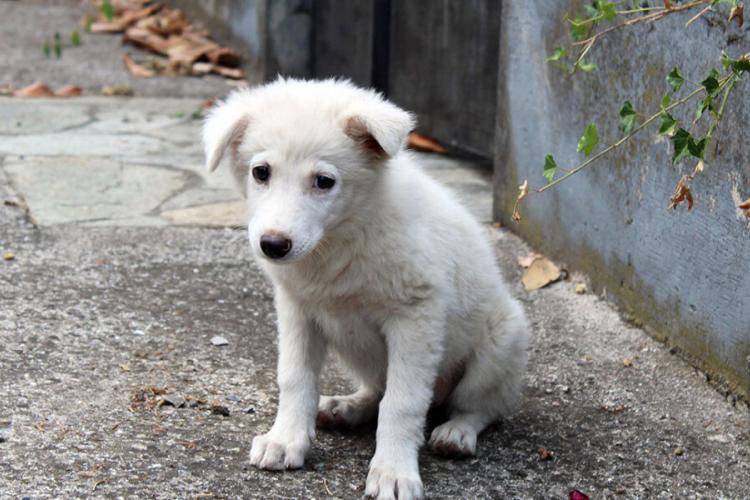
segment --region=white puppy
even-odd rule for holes
[[[278,80],[265,86],[236,91],[211,111],[202,132],[209,171],[216,168],[227,149],[249,207],[248,231],[251,247],[274,286],[279,332],[278,384],[280,389],[278,415],[270,431],[253,439],[250,463],[264,469],[301,468],[318,426],[353,426],[378,416],[377,445],[366,482],[366,494],[378,498],[421,498],[422,492],[417,453],[424,440],[425,417],[431,405],[446,403],[451,418],[433,430],[429,444],[438,453],[469,456],[475,452],[477,434],[496,418],[509,414],[518,401],[527,357],[528,327],[522,307],[508,292],[483,229],[447,190],[425,175],[402,145],[415,124],[412,116],[374,93],[343,81]],[[319,396],[319,374],[328,347],[339,356],[359,388],[351,395]]]

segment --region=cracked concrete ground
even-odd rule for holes
[[[226,171],[205,175],[198,141],[199,121],[189,117],[200,101],[188,99],[128,99],[19,100],[1,99],[0,159],[0,250],[16,256],[0,265],[0,498],[65,498],[88,496],[143,498],[354,498],[362,495],[368,461],[375,447],[372,426],[350,432],[321,432],[303,470],[285,473],[261,472],[248,467],[247,456],[252,436],[269,428],[276,410],[274,319],[271,290],[250,257],[241,225],[241,205]],[[522,287],[517,259],[530,249],[509,231],[489,226],[490,189],[487,171],[465,161],[425,156],[430,173],[455,189],[487,226],[505,274],[526,307],[535,331],[524,403],[514,418],[496,424],[480,437],[476,458],[452,462],[422,451],[421,470],[427,493],[432,498],[564,498],[575,488],[594,498],[621,496],[631,498],[747,498],[750,468],[748,411],[744,403],[725,398],[708,385],[704,377],[638,329],[624,322],[603,299],[572,290],[581,277],[527,293]],[[333,365],[324,374],[325,393],[344,391],[348,386]],[[214,335],[225,336],[228,346],[212,345]],[[161,402],[165,398],[186,403],[180,409]],[[552,451],[551,459],[541,460],[539,448]]]
[[[80,4],[74,0],[0,2],[0,83],[27,84],[38,78],[54,85],[76,83],[94,94],[102,84],[130,83],[137,94],[159,98],[40,100],[0,99],[0,254],[12,252],[13,260],[0,260],[0,498],[356,498],[362,496],[368,461],[375,447],[373,426],[346,432],[321,432],[303,470],[286,473],[259,472],[247,466],[251,437],[268,429],[276,412],[274,321],[271,290],[250,257],[241,226],[243,209],[227,171],[205,175],[198,139],[200,120],[193,118],[201,98],[226,92],[224,81],[181,79],[131,80],[121,67],[117,37],[90,39],[79,49],[65,51],[60,63],[41,58],[39,33],[70,30],[80,20]],[[523,406],[513,418],[490,427],[479,439],[477,457],[455,462],[421,452],[421,472],[429,498],[565,498],[575,488],[594,498],[747,498],[750,494],[750,418],[746,404],[718,394],[700,374],[619,316],[602,298],[573,293],[580,276],[529,293],[522,288],[517,259],[531,250],[508,230],[491,228],[488,169],[454,159],[424,157],[430,173],[454,189],[484,223],[496,246],[499,262],[533,322],[534,338]],[[344,391],[348,385],[334,365],[324,374],[324,393]],[[212,345],[214,335],[224,336],[227,346]]]

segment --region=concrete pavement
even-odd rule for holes
[[[0,98],[0,252],[12,252],[14,259],[0,261],[0,498],[142,497],[159,498],[353,498],[362,496],[368,461],[374,449],[374,428],[347,432],[321,432],[304,469],[288,473],[259,472],[247,466],[251,436],[269,428],[276,410],[274,320],[271,290],[250,257],[241,225],[242,206],[226,171],[204,174],[199,142],[198,99],[118,99],[24,100]],[[518,414],[481,435],[476,458],[450,462],[423,451],[420,464],[427,495],[434,498],[564,498],[575,488],[594,498],[617,496],[629,498],[747,498],[750,473],[750,422],[747,406],[715,391],[700,374],[618,315],[602,298],[573,293],[580,276],[530,293],[522,289],[517,259],[530,251],[512,232],[489,227],[503,270],[526,307],[535,331],[524,402]],[[470,163],[429,156],[429,172],[456,190],[482,220],[489,223],[491,190],[487,173]],[[323,375],[326,394],[347,389],[339,371],[332,365]],[[210,341],[218,334],[228,343],[219,347]]]

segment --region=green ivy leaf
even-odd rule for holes
[[[674,136],[677,122],[671,114],[667,112],[663,112],[661,115],[661,124],[659,130],[659,135],[665,135]]]
[[[619,113],[620,119],[620,126],[623,132],[626,134],[630,133],[635,123],[636,113],[630,101],[625,101]]]
[[[577,148],[578,152],[584,151],[585,156],[589,156],[597,145],[599,141],[597,127],[593,124],[589,124],[586,128],[584,133],[578,143]]]
[[[679,91],[683,84],[685,80],[679,69],[676,66],[669,74],[667,77],[667,81],[672,88],[674,93],[675,92]]]
[[[545,156],[544,171],[543,175],[547,179],[548,183],[552,182],[555,176],[557,168],[558,168],[556,163],[552,155],[549,154]]]
[[[579,41],[583,40],[587,37],[588,33],[588,27],[585,22],[586,20],[580,17],[577,17],[573,19],[567,19],[571,24],[571,36],[575,41]]]
[[[719,89],[719,83],[717,79],[713,76],[709,76],[701,82],[701,86],[702,85],[706,91],[707,95],[712,97],[715,96]]]
[[[747,71],[750,71],[750,59],[741,59],[731,63],[732,70],[736,73],[740,74]]]
[[[670,95],[668,93],[663,96],[663,97],[660,102],[660,107],[663,111],[670,105],[671,101]]]
[[[735,61],[736,60],[731,59],[725,51],[722,51],[720,60],[724,70],[728,70],[732,65]]]
[[[674,148],[674,152],[672,160],[673,164],[677,164],[677,163],[691,154],[688,148],[691,137],[689,132],[682,128],[679,128],[675,134],[671,138],[672,143]]]
[[[614,3],[607,1],[601,0],[599,3],[599,14],[605,19],[610,22],[614,21],[617,15],[616,6]]]
[[[704,156],[705,147],[708,139],[704,137],[704,138],[696,142],[693,137],[690,137],[688,141],[688,150],[691,155],[696,158],[702,160]]]
[[[80,46],[81,43],[80,36],[79,32],[76,30],[71,33],[71,44],[74,46]]]
[[[567,56],[567,54],[568,54],[566,49],[562,47],[557,47],[556,49],[555,47],[553,54],[546,59],[546,62],[551,62],[558,61],[563,58]]]
[[[597,68],[596,64],[587,62],[583,60],[580,60],[576,65],[577,68],[585,72],[591,72]]]
[[[713,97],[710,95],[706,95],[704,99],[701,102],[697,109],[696,114],[696,120],[700,119],[705,111],[707,109],[713,112],[715,108],[713,104]]]

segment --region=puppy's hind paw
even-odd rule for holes
[[[440,455],[457,458],[463,458],[475,455],[477,436],[476,430],[469,423],[454,420],[450,420],[434,429],[429,440],[429,445],[433,452]]]
[[[322,396],[320,399],[316,421],[316,426],[323,429],[344,428],[353,428],[374,418],[377,412],[378,401],[376,397],[368,395],[363,396],[356,393],[348,396]]]

